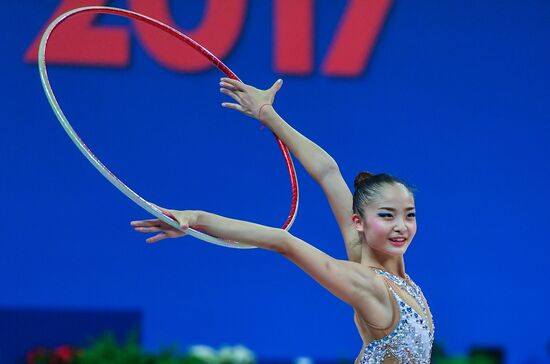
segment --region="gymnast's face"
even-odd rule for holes
[[[353,219],[356,229],[363,235],[363,239],[370,248],[380,253],[395,256],[403,255],[407,249],[415,234],[417,229],[416,222],[414,196],[408,191],[406,187],[400,184],[388,184],[383,186],[378,197],[363,208],[364,219],[358,215],[354,215]]]

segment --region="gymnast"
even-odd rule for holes
[[[380,363],[430,363],[434,331],[432,316],[425,298],[420,289],[405,272],[404,255],[416,232],[415,203],[412,189],[402,181],[388,174],[359,173],[355,179],[353,195],[345,182],[334,159],[321,148],[294,129],[278,115],[273,106],[275,96],[282,86],[282,80],[278,80],[268,90],[262,90],[229,78],[221,78],[220,91],[233,99],[235,103],[223,102],[222,107],[236,110],[257,119],[270,129],[284,142],[308,172],[322,187],[341,231],[349,260],[336,260],[285,230],[228,218],[202,211],[160,209],[174,217],[183,229],[191,227],[216,237],[239,242],[276,252],[292,261],[330,292],[353,307],[355,323],[364,345],[355,363],[361,364]],[[130,222],[137,232],[157,233],[145,241],[155,243],[166,238],[182,237],[185,233],[157,219]]]

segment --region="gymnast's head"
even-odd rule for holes
[[[360,172],[354,180],[355,191],[353,197],[353,223],[360,236],[360,243],[376,252],[386,255],[401,255],[405,253],[416,232],[416,215],[413,189],[404,182],[388,174],[374,174],[367,172]]]

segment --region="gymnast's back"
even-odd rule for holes
[[[379,326],[362,318],[356,310],[355,321],[364,342],[361,352],[357,359],[355,364],[429,364],[432,350],[434,334],[434,326],[430,310],[420,288],[406,275],[405,279],[377,268],[371,268],[383,281],[387,289],[392,306],[391,324],[385,327]]]

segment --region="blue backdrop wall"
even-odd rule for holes
[[[549,324],[548,304],[550,194],[548,189],[549,129],[550,2],[539,0],[436,1],[426,0],[393,2],[365,71],[354,77],[328,76],[320,70],[347,2],[320,0],[314,2],[314,59],[312,72],[290,76],[274,68],[273,1],[250,0],[237,43],[223,59],[245,82],[264,88],[280,77],[286,81],[276,100],[276,108],[292,125],[324,147],[337,161],[350,186],[357,171],[390,172],[416,185],[419,231],[406,257],[408,272],[423,288],[436,319],[436,339],[452,354],[466,353],[472,346],[501,346],[509,363],[548,361]],[[354,358],[362,345],[353,324],[351,308],[329,294],[290,262],[270,252],[229,250],[188,238],[148,245],[128,225],[130,220],[149,217],[104,180],[79,153],[55,119],[41,88],[36,65],[23,60],[25,53],[59,4],[55,1],[4,3],[2,29],[2,129],[0,139],[2,208],[1,212],[0,305],[11,307],[131,308],[143,311],[143,341],[149,350],[170,345],[244,343],[262,357]],[[131,61],[127,67],[50,66],[50,78],[64,111],[89,146],[122,179],[145,198],[166,207],[200,209],[276,226],[285,221],[291,197],[284,163],[271,134],[255,121],[219,106],[224,99],[218,91],[219,70],[191,73],[171,71],[154,60],[137,39],[131,21],[103,15],[96,23],[128,28],[131,41]],[[336,257],[346,257],[337,226],[320,189],[298,165],[302,201],[292,233]],[[204,1],[171,1],[170,6],[175,22],[185,31],[198,26],[206,6]],[[127,1],[110,1],[107,5],[128,7]]]

